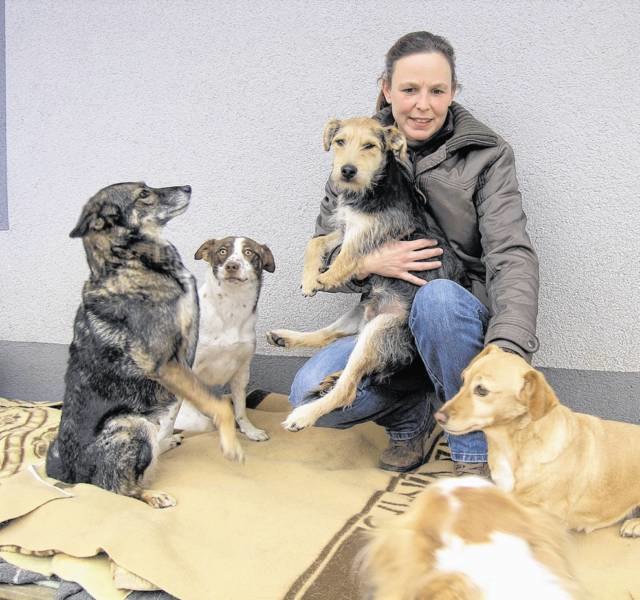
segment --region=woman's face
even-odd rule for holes
[[[452,102],[455,90],[452,84],[452,73],[447,59],[440,52],[431,52],[406,56],[396,61],[390,84],[383,80],[383,93],[392,110],[397,126],[404,134],[408,141],[425,141],[439,131],[446,119],[448,108]]]

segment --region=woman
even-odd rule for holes
[[[442,254],[432,240],[399,241],[387,244],[365,259],[365,269],[344,291],[367,293],[367,276],[374,274],[403,279],[422,286],[414,298],[409,323],[422,361],[397,374],[384,386],[374,384],[369,378],[362,381],[352,407],[332,412],[318,420],[316,425],[343,428],[371,420],[385,427],[391,442],[380,458],[380,468],[395,471],[408,471],[424,464],[427,440],[433,428],[432,408],[426,397],[432,389],[441,403],[457,394],[463,369],[486,344],[494,343],[529,360],[539,346],[535,333],[538,301],[538,261],[527,233],[511,146],[453,100],[457,87],[454,50],[445,39],[427,32],[414,32],[401,37],[387,53],[376,117],[384,125],[397,125],[407,139],[415,186],[467,269],[471,285],[469,290],[447,280],[435,280],[428,284],[410,272],[440,267],[437,261],[422,262]],[[290,400],[295,407],[307,401],[306,395],[327,375],[343,368],[354,345],[354,338],[343,338],[321,350],[304,365],[293,382]],[[448,438],[456,474],[473,473],[488,474],[486,463],[486,442],[482,433],[477,432]],[[316,235],[328,233],[337,198],[329,183],[316,224]]]

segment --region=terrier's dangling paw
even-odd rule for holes
[[[288,344],[286,338],[283,333],[284,330],[273,330],[267,332],[266,335],[267,342],[271,345],[286,348]]]
[[[314,424],[318,417],[315,413],[314,408],[312,403],[300,406],[293,410],[282,424],[284,428],[292,432],[296,432],[311,426]]]

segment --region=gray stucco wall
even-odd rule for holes
[[[153,186],[189,183],[195,188],[191,210],[169,226],[168,232],[197,276],[204,275],[204,265],[190,258],[204,239],[231,234],[247,235],[270,245],[276,258],[277,271],[265,279],[258,329],[260,355],[283,356],[262,341],[270,327],[312,328],[337,316],[356,299],[325,294],[305,301],[297,291],[303,248],[310,233],[330,163],[319,142],[327,118],[371,113],[386,49],[404,32],[425,28],[447,36],[457,49],[459,77],[464,86],[458,100],[513,144],[532,238],[540,254],[542,282],[538,331],[542,346],[535,360],[538,367],[639,376],[640,368],[640,274],[639,157],[640,121],[637,117],[640,4],[633,0],[608,4],[597,1],[368,1],[333,0],[316,4],[294,1],[165,1],[6,0],[7,133],[10,231],[0,231],[0,340],[67,345],[86,267],[80,242],[67,238],[84,201],[99,188],[115,181],[144,179]]]

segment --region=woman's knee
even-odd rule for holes
[[[328,374],[343,370],[356,342],[356,337],[348,337],[336,341],[321,350],[307,361],[297,373],[292,384],[289,400],[293,406],[298,406],[307,402],[309,393],[317,387]]]
[[[295,407],[305,403],[305,399],[308,395],[310,391],[314,389],[323,378],[307,362],[303,367],[299,369],[295,376],[291,386],[289,397],[290,404]]]
[[[456,305],[460,303],[461,296],[470,293],[455,282],[445,279],[436,279],[421,287],[414,298],[411,310],[410,319],[410,324],[413,330],[414,325],[418,323],[429,322],[438,322],[442,321],[445,315],[450,314]]]

